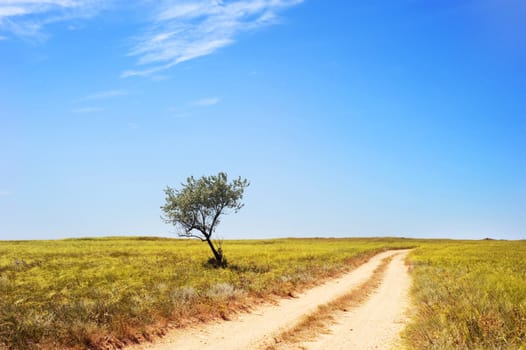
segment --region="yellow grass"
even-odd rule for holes
[[[51,241],[0,242],[0,348],[29,349],[66,347],[73,348],[100,348],[117,346],[155,336],[169,324],[177,326],[221,317],[228,318],[231,313],[277,295],[285,295],[343,272],[364,261],[375,253],[388,248],[407,247],[413,244],[404,240],[380,239],[290,239],[225,242],[224,250],[230,264],[227,269],[216,269],[205,264],[209,257],[208,247],[200,242],[187,240],[140,238],[106,238]]]
[[[170,326],[182,327],[189,323],[229,317],[234,313],[274,297],[287,295],[342,273],[365,261],[374,254],[385,249],[417,247],[410,255],[408,263],[412,266],[414,315],[404,334],[409,349],[526,349],[526,241],[460,241],[389,239],[293,239],[225,241],[224,250],[230,265],[225,269],[214,269],[206,264],[209,257],[208,247],[198,241],[144,238],[104,238],[51,241],[0,241],[0,349],[52,349],[56,348],[97,349],[110,348],[150,338],[163,333]]]
[[[407,327],[405,334],[408,347],[414,349],[526,349],[526,241],[493,241],[447,241],[421,245],[410,254],[410,262],[414,265],[413,278],[413,293],[415,312],[412,323]]]

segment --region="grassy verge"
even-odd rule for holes
[[[393,256],[391,256],[382,260],[381,264],[375,269],[369,279],[350,292],[326,304],[319,306],[316,311],[306,316],[294,327],[282,333],[274,339],[276,344],[267,347],[267,350],[275,350],[284,345],[286,349],[288,345],[297,343],[304,341],[314,340],[320,334],[324,333],[329,325],[334,323],[334,313],[338,311],[346,311],[357,306],[366,301],[368,297],[380,284],[384,274]]]
[[[0,242],[0,348],[15,349],[47,349],[51,348],[96,349],[117,347],[154,336],[169,325],[176,326],[222,317],[227,319],[231,313],[272,297],[288,294],[337,275],[365,261],[376,252],[391,248],[403,248],[414,246],[414,242],[401,239],[291,239],[248,241],[227,241],[223,247],[231,266],[225,269],[215,269],[205,265],[208,258],[207,247],[200,242],[184,240],[141,238],[104,238],[49,241]]]
[[[413,292],[415,311],[412,323],[406,328],[405,337],[409,348],[416,349],[526,349],[526,241],[509,242],[505,241],[479,241],[465,242],[451,241],[422,245],[411,253],[410,262],[414,265],[413,278]]]

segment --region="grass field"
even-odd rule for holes
[[[409,257],[412,268],[414,315],[404,335],[408,349],[526,349],[526,241],[462,241],[387,239],[294,239],[225,241],[224,250],[229,262],[229,268],[215,269],[205,264],[210,256],[208,247],[199,241],[149,238],[102,238],[51,241],[0,241],[0,348],[15,349],[53,349],[57,348],[102,349],[142,340],[163,331],[168,323],[177,326],[218,318],[228,318],[232,313],[273,297],[286,295],[348,270],[384,249],[416,247]]]
[[[413,278],[413,291],[415,314],[412,322],[406,329],[405,335],[409,348],[417,349],[526,349],[526,241],[490,241],[447,241],[423,244],[411,253],[410,259],[414,265]]]
[[[220,317],[227,318],[230,313],[266,299],[273,295],[285,295],[349,269],[381,250],[414,246],[412,242],[400,239],[291,239],[248,241],[227,241],[223,249],[231,265],[225,269],[215,269],[206,265],[209,255],[208,247],[199,241],[189,240],[138,238],[105,238],[101,239],[78,239],[54,241],[38,241],[0,242],[0,348],[25,349],[68,347],[73,348],[100,348],[148,338],[168,322],[183,325],[189,322]]]

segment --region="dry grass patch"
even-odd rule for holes
[[[411,349],[503,349],[526,349],[526,241],[447,241],[435,244],[425,244],[411,252],[409,256],[412,265],[413,285],[412,290],[414,309],[414,315],[404,334],[407,347]]]
[[[206,264],[209,252],[201,242],[177,239],[137,238],[100,238],[51,241],[0,241],[0,349],[110,349],[156,337],[168,328],[186,326],[191,323],[230,318],[232,314],[277,297],[292,294],[341,274],[364,262],[380,251],[416,245],[413,241],[397,239],[290,239],[225,241],[224,250],[230,263],[229,267],[216,269]]]

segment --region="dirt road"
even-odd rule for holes
[[[317,341],[301,344],[301,346],[314,349],[347,349],[351,348],[362,349],[388,349],[397,341],[398,333],[403,327],[403,316],[407,303],[407,295],[410,279],[403,261],[408,251],[388,251],[375,256],[366,263],[340,278],[332,280],[309,290],[295,298],[283,300],[276,305],[263,306],[248,314],[243,314],[231,321],[225,321],[173,331],[154,344],[146,344],[130,347],[129,350],[216,349],[263,349],[274,344],[274,337],[296,325],[304,316],[314,312],[317,307],[349,292],[367,280],[384,258],[395,255],[386,271],[384,279],[377,291],[362,305],[349,312],[336,315],[338,323],[331,328],[331,334],[318,337]]]
[[[399,341],[399,335],[407,321],[405,313],[409,305],[408,300],[408,295],[410,284],[410,278],[404,263],[405,254],[395,256],[386,271],[385,276],[380,286],[369,298],[365,303],[347,312],[339,312],[335,314],[336,322],[333,326],[329,328],[330,333],[321,335],[313,342],[300,344],[302,349],[320,350],[325,349],[341,350],[354,349],[385,349],[400,348],[396,345]]]

